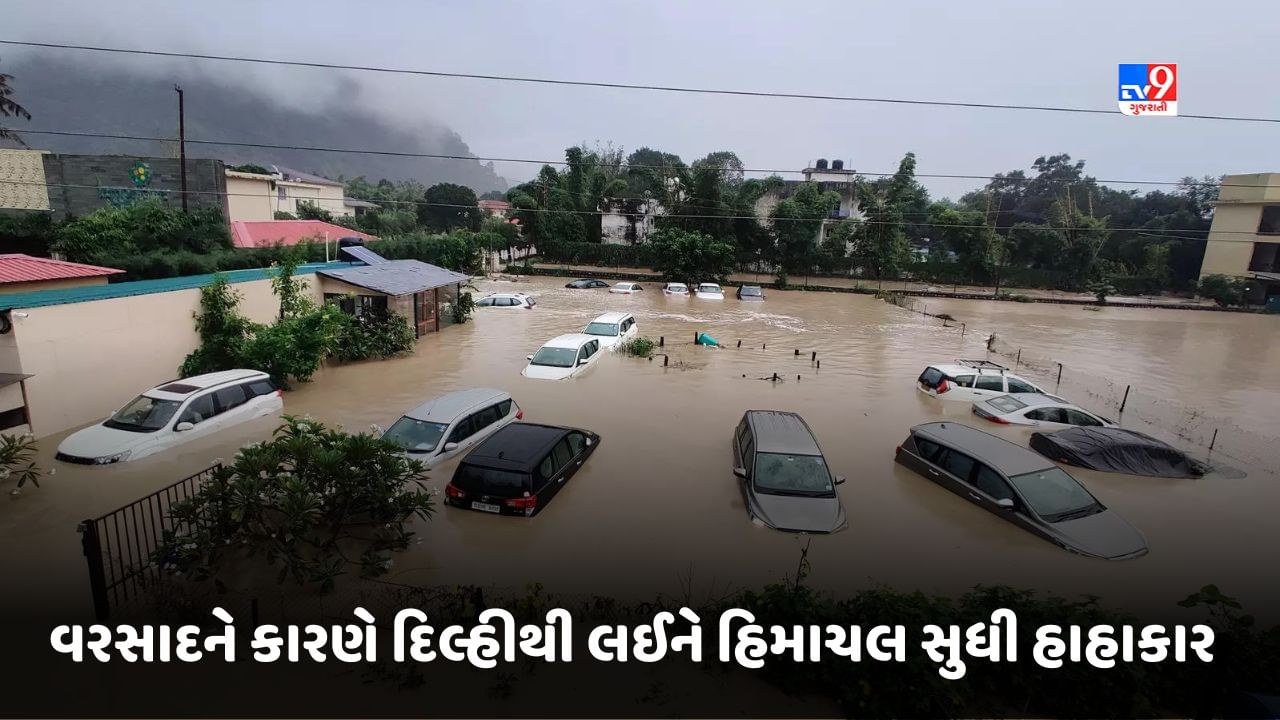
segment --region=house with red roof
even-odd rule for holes
[[[15,253],[11,254],[0,254],[0,294],[67,288],[106,284],[110,276],[125,270],[64,261]]]
[[[275,245],[292,246],[302,242],[334,243],[343,238],[357,238],[365,242],[376,241],[378,237],[320,220],[270,220],[266,221],[234,221],[230,224],[234,248],[269,247]]]

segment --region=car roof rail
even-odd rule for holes
[[[975,360],[957,359],[957,364],[967,367],[978,369],[993,369],[1001,371],[1003,373],[1009,369],[1002,365],[986,360]]]

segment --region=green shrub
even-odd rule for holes
[[[1214,300],[1221,307],[1227,307],[1235,305],[1243,305],[1245,301],[1245,292],[1248,286],[1248,280],[1218,274],[1205,276],[1199,283],[1198,294],[1202,297]]]
[[[635,337],[621,343],[618,348],[619,352],[627,355],[644,358],[648,358],[652,355],[656,345],[654,341],[647,337]]]
[[[459,324],[465,323],[474,311],[475,303],[471,292],[463,292],[460,293],[456,301],[451,304],[451,312],[454,323]]]
[[[56,228],[51,249],[64,254],[69,260],[77,262],[97,262],[116,267],[115,263],[130,255],[185,251],[202,254],[232,249],[231,237],[225,218],[218,208],[195,208],[188,212],[163,206],[157,202],[145,202],[126,208],[103,208],[83,217],[71,219]]]
[[[28,482],[39,488],[39,478],[42,472],[35,462],[36,447],[34,437],[29,433],[20,436],[8,434],[0,435],[0,481],[8,480],[16,476],[16,486],[10,493],[17,495]]]
[[[632,267],[652,267],[657,259],[654,249],[648,245],[618,245],[582,242],[554,242],[540,244],[538,250],[543,261],[570,264],[619,266]]]
[[[347,362],[376,358],[385,359],[413,351],[415,339],[414,329],[405,317],[385,310],[366,311],[359,316],[343,315],[348,319],[335,338],[331,353],[336,359]]]

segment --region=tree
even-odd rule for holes
[[[32,116],[24,107],[12,99],[13,90],[9,83],[15,78],[11,75],[0,72],[0,117],[15,117],[26,120],[30,120]],[[14,132],[0,124],[0,140],[9,139],[26,148],[26,143]]]
[[[1204,277],[1199,281],[1198,294],[1202,297],[1214,300],[1221,307],[1227,307],[1235,305],[1244,305],[1246,298],[1246,291],[1248,287],[1248,281],[1242,278],[1236,278],[1219,274],[1215,274]]]
[[[333,222],[333,217],[330,211],[308,201],[299,201],[297,204],[297,215],[299,219],[306,220],[317,220],[325,222]]]
[[[897,274],[908,261],[910,246],[906,237],[900,211],[873,192],[859,193],[863,200],[864,222],[859,225],[860,232],[855,234],[851,257],[854,265],[870,271],[877,280]]]
[[[656,259],[653,269],[662,273],[664,280],[686,283],[690,285],[705,281],[724,282],[734,268],[734,247],[730,244],[701,233],[673,228],[663,228],[654,232],[650,237]]]
[[[467,187],[451,183],[438,183],[426,189],[422,197],[424,204],[417,205],[418,222],[430,231],[447,232],[455,229],[478,230],[482,216],[478,206],[478,200],[473,190]]]
[[[186,251],[203,254],[232,248],[229,230],[221,211],[215,208],[194,208],[188,213],[151,201],[124,208],[103,208],[83,217],[73,218],[56,228],[52,250],[65,254],[68,260],[109,266],[122,257],[141,253]]]
[[[773,255],[778,269],[779,282],[784,284],[789,274],[807,271],[813,267],[817,259],[817,247],[823,224],[839,206],[840,198],[839,193],[821,190],[817,183],[805,182],[799,185],[793,193],[778,204],[770,215],[772,231],[775,242]]]
[[[952,208],[936,203],[930,210],[930,221],[933,231],[932,239],[940,241],[951,251],[955,253],[957,261],[966,277],[985,282],[992,277],[1002,258],[994,228],[988,226],[982,212]]]

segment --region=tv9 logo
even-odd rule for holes
[[[1173,63],[1162,63],[1158,64],[1118,64],[1118,106],[1123,114],[1135,116],[1144,115],[1154,115],[1177,116],[1177,65]]]

